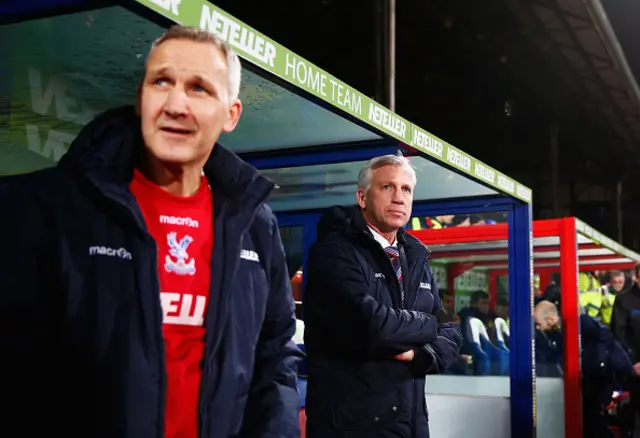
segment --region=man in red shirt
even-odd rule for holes
[[[29,426],[34,437],[41,426],[49,435],[64,431],[65,436],[158,438],[299,437],[296,368],[302,355],[291,340],[295,330],[295,314],[285,259],[275,217],[264,203],[274,184],[217,142],[220,133],[233,131],[243,110],[238,96],[242,69],[237,55],[215,36],[197,28],[175,26],[154,42],[148,57],[136,107],[119,108],[102,114],[85,127],[56,168],[14,179],[0,180],[0,201],[14,209],[0,218],[0,226],[12,230],[6,242],[13,255],[0,257],[0,347],[8,360],[1,361],[12,381],[2,387],[4,395],[14,403],[6,418],[20,423],[37,403],[47,420]],[[44,374],[34,367],[44,359],[50,369]]]

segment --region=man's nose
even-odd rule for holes
[[[174,87],[168,94],[163,109],[167,114],[173,117],[178,117],[185,116],[188,112],[188,99],[186,94],[183,90],[178,87]]]
[[[403,197],[403,192],[400,188],[400,190],[394,190],[393,193],[392,201],[395,203],[400,204],[404,204],[405,202],[404,195]]]

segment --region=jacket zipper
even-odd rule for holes
[[[416,380],[412,376],[411,383],[412,389],[413,407],[413,416],[411,425],[412,431],[412,436],[415,438],[417,435],[417,416],[418,414]],[[381,247],[367,232],[363,230],[363,232],[371,242],[372,239],[376,246]],[[413,306],[410,308],[414,310],[418,300],[419,294],[419,287],[414,300]],[[382,250],[385,256],[392,271],[394,271],[391,261],[386,252]],[[400,291],[401,286],[399,279],[394,275],[397,284]],[[404,303],[400,303],[402,309],[405,309]],[[410,275],[410,272],[405,274]],[[406,290],[405,292],[405,299],[406,297]]]
[[[400,292],[401,288],[400,282],[395,274],[394,268],[390,258],[386,252],[378,242],[365,230],[360,231],[365,235],[367,240],[370,244],[374,244],[378,249],[375,251],[381,251],[381,252],[386,260],[387,266],[391,267],[391,272],[394,272],[393,276],[398,287],[398,291],[399,291],[401,295],[396,297],[400,303],[400,307],[403,311],[405,308],[403,301],[402,303],[401,292]]]
[[[162,319],[158,322],[157,317],[159,309],[159,315],[163,315],[160,298],[161,290],[160,292],[159,276],[157,270],[157,248],[154,240],[149,234],[147,238],[149,242],[154,244],[151,247],[153,258],[156,262],[152,264],[152,275],[154,283],[154,288],[155,292],[153,300],[155,304],[156,323],[155,326],[160,328],[156,332],[158,339],[156,346],[158,357],[158,368],[160,388],[160,396],[158,402],[159,431],[158,436],[160,438],[164,437],[166,401],[166,382],[164,376],[166,369],[166,361],[164,347],[164,339],[162,327],[163,323]]]
[[[206,407],[203,407],[203,398],[207,399],[209,394],[203,394],[203,386],[209,390],[208,378],[210,380],[213,370],[215,357],[207,354],[213,349],[213,345],[210,351],[208,345],[205,345],[203,361],[204,365],[202,371],[201,382],[198,399],[198,433],[201,438],[209,435],[209,424]],[[243,244],[244,237],[254,220],[255,216],[258,212],[258,208],[254,208],[239,234],[240,240],[237,250],[237,259],[240,260],[240,256]],[[233,274],[232,280],[236,278],[239,268],[239,264]],[[207,343],[211,342],[210,335],[206,334]],[[226,297],[230,300],[232,297]],[[215,223],[215,215],[214,217],[214,225]]]

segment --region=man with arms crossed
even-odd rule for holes
[[[291,340],[295,330],[295,317],[284,253],[274,215],[263,203],[274,185],[216,141],[221,133],[233,131],[243,109],[238,97],[242,67],[236,54],[211,34],[195,28],[175,26],[157,40],[149,52],[136,106],[106,111],[84,128],[56,168],[0,181],[0,229],[6,231],[0,256],[0,344],[5,405],[2,423],[18,425],[28,436],[49,436],[61,433],[66,437],[155,438],[299,437],[299,407],[295,371],[301,355]]]
[[[318,240],[310,250],[304,308],[308,380],[306,405],[308,438],[349,438],[390,437],[427,438],[429,434],[424,387],[426,374],[442,372],[458,359],[461,337],[452,324],[441,323],[446,317],[428,261],[429,249],[403,230],[411,216],[416,174],[406,157],[389,155],[372,159],[361,171],[358,179],[357,208],[336,207],[324,214],[318,225]]]

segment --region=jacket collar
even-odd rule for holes
[[[318,224],[318,240],[321,240],[334,233],[342,234],[351,238],[368,237],[373,241],[373,237],[364,219],[360,208],[357,206],[346,207],[342,206],[335,206],[325,211]],[[430,250],[416,238],[403,229],[399,229],[396,237],[398,244],[403,246],[407,254],[407,258],[411,260],[421,258],[428,258],[430,255]]]
[[[102,191],[110,192],[120,198],[109,185],[130,185],[135,164],[143,152],[143,143],[140,125],[140,120],[132,106],[126,106],[107,111],[99,115],[85,127],[71,145],[68,152],[59,162],[58,167],[77,174],[85,175]],[[255,206],[265,200],[274,187],[274,183],[261,175],[258,171],[222,145],[216,144],[204,167],[204,171],[215,193],[229,200],[236,200],[248,205]]]

